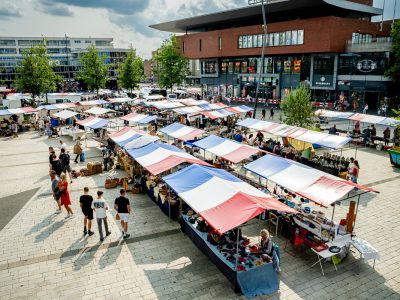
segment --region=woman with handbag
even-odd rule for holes
[[[78,138],[75,145],[74,144],[73,153],[77,155],[76,156],[74,161],[76,162],[74,163],[78,163],[78,157],[80,160],[81,163],[82,161],[82,155],[83,151],[81,141],[80,143],[80,138]]]
[[[66,174],[63,173],[60,177],[60,180],[58,186],[61,193],[61,205],[64,205],[65,209],[67,210],[68,216],[69,217],[73,215],[73,212],[71,208],[70,207],[71,204],[69,191],[68,188],[68,182]]]

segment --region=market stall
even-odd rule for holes
[[[282,197],[288,205],[298,210],[299,214],[292,218],[292,222],[299,231],[292,230],[293,235],[287,238],[296,246],[305,245],[312,249],[318,257],[317,263],[321,268],[322,274],[324,274],[322,263],[323,259],[331,258],[336,255],[347,255],[348,249],[354,236],[354,230],[360,197],[365,193],[377,191],[319,171],[301,164],[278,156],[268,154],[263,157],[243,167],[258,176],[258,181],[261,182],[261,178],[267,179],[267,189],[270,181],[280,186],[284,191]],[[339,225],[333,221],[335,211],[336,203],[352,198],[357,198],[357,207],[355,202],[351,201],[346,219],[342,219]],[[307,204],[309,200],[322,207],[327,207],[333,204],[333,210],[331,219],[327,218],[323,212],[315,210]],[[374,256],[369,257],[373,259],[379,259],[379,254],[377,251]],[[278,214],[277,222],[286,216]],[[326,252],[325,250],[335,246],[335,250]],[[336,264],[334,259],[333,262],[336,270]],[[338,246],[342,244],[345,241],[343,246]]]
[[[38,109],[39,110],[49,110],[47,111],[56,110],[61,110],[75,108],[77,105],[74,103],[64,103],[60,104],[55,104],[39,106]]]
[[[108,120],[103,119],[91,116],[89,116],[89,117],[83,120],[78,121],[77,124],[82,126],[86,128],[93,129],[99,129],[107,126],[110,121]]]
[[[106,100],[109,102],[115,104],[117,104],[130,103],[134,101],[134,99],[127,97],[123,98],[110,98]]]
[[[250,111],[253,111],[254,109],[255,108],[251,108],[245,105],[239,105],[241,106],[226,107],[226,110],[228,110],[234,113],[238,114],[242,113],[246,113]]]
[[[67,135],[72,137],[73,141],[77,140],[78,139],[84,140],[85,138],[85,131],[71,125],[69,125],[61,127],[60,134],[63,135]],[[52,116],[58,119],[64,120],[64,121],[72,118],[76,116],[78,113],[72,111],[66,110],[64,110],[54,114]]]
[[[158,117],[153,115],[149,115],[139,114],[134,112],[120,118],[122,119],[122,120],[138,124],[148,124],[155,121],[157,118]]]
[[[190,98],[186,98],[188,99],[178,99],[173,101],[177,101],[187,106],[196,106],[204,104],[208,104],[209,102],[205,100],[197,100]]]
[[[127,127],[123,128],[123,129],[111,134],[109,134],[109,138],[115,142],[119,147],[126,149],[134,149],[142,147],[159,140],[159,138],[155,136],[151,136],[142,131]]]
[[[245,144],[239,143],[229,139],[223,138],[215,135],[211,135],[207,137],[197,141],[193,142],[193,145],[198,147],[215,155],[235,164],[247,159],[251,156],[257,154],[260,150]]]
[[[177,108],[173,109],[174,112],[180,115],[187,115],[198,114],[204,111],[204,109],[203,109],[198,106],[188,106],[190,107],[185,107]]]
[[[338,149],[349,143],[352,139],[348,137],[333,135],[326,133],[311,130],[299,127],[254,119],[248,118],[236,124],[240,126],[259,131],[263,131],[276,136],[284,137],[301,141],[305,143],[315,144],[324,147],[334,149]]]
[[[237,113],[231,111],[226,109],[220,109],[218,110],[202,112],[202,116],[203,115],[207,118],[209,118],[213,120],[217,119],[224,118],[237,114]]]
[[[163,101],[147,102],[146,103],[147,106],[151,106],[156,108],[159,110],[170,110],[175,108],[184,107],[185,105],[177,101],[175,101],[161,100]]]
[[[110,109],[99,107],[93,107],[83,112],[86,114],[93,115],[95,116],[106,115],[110,113],[112,113],[116,112]]]
[[[192,209],[183,214],[183,229],[185,233],[216,265],[233,284],[237,288],[247,297],[273,293],[279,289],[279,281],[276,270],[279,269],[279,249],[274,250],[272,256],[260,253],[257,246],[250,246],[247,238],[242,238],[238,227],[269,209],[292,213],[296,212],[284,204],[225,171],[197,165],[193,165],[163,178],[164,182]],[[224,234],[232,230],[233,235],[236,231],[236,243],[224,243]]]
[[[201,104],[198,106],[206,111],[216,110],[220,109],[225,108],[228,106],[222,103],[208,103],[206,104]]]
[[[186,141],[195,139],[197,137],[201,137],[206,132],[203,130],[199,129],[181,124],[182,123],[174,123],[166,127],[159,129],[159,132],[161,132],[175,139],[181,140],[182,141]]]

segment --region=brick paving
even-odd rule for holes
[[[78,198],[84,186],[89,186],[93,192],[102,187],[108,174],[76,179],[71,187],[72,207],[76,215],[73,219],[65,219],[65,214],[55,215],[55,204],[51,196],[48,176],[47,149],[49,145],[57,145],[57,140],[36,137],[34,133],[27,133],[14,140],[1,139],[0,144],[0,201],[20,192],[36,188],[41,188],[0,232],[0,299],[244,299],[242,295],[235,294],[229,282],[215,266],[179,230],[178,224],[170,221],[146,195],[129,195],[133,209],[130,224],[131,238],[126,241],[121,240],[120,228],[110,212],[108,219],[112,234],[101,245],[98,240],[97,228],[94,224],[95,235],[89,238],[82,235],[82,216],[79,210]],[[321,276],[319,266],[311,267],[317,256],[309,251],[301,252],[294,257],[284,250],[285,241],[278,236],[274,239],[281,246],[282,260],[281,284],[279,292],[269,296],[258,297],[254,299],[400,299],[400,261],[398,254],[400,234],[397,230],[400,226],[398,201],[399,197],[400,170],[391,167],[387,155],[374,150],[358,149],[357,156],[361,165],[359,182],[380,190],[380,194],[363,196],[360,203],[360,210],[356,225],[357,235],[367,240],[381,252],[383,259],[376,263],[375,269],[358,258],[358,253],[351,253],[336,271],[330,263],[324,263],[325,276]],[[254,239],[265,224],[257,223],[245,228],[243,233]],[[86,151],[89,160],[95,160],[99,153],[96,143],[90,142]],[[336,219],[343,218],[348,209],[348,200],[336,208]],[[111,205],[118,191],[105,189],[105,199]],[[343,155],[354,156],[354,149],[344,150]],[[65,138],[71,150],[73,143],[69,138]]]

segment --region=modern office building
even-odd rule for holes
[[[368,102],[370,107],[378,107],[380,99],[387,95],[390,79],[383,76],[385,68],[389,62],[391,43],[389,36],[390,27],[386,24],[372,23],[370,18],[381,15],[382,10],[372,7],[372,0],[345,1],[339,0],[271,0],[266,3],[267,37],[265,43],[265,60],[261,61],[263,37],[263,23],[261,5],[256,5],[157,24],[149,27],[163,31],[183,34],[178,36],[183,54],[190,60],[199,60],[201,68],[200,82],[209,93],[238,97],[245,97],[249,94],[254,97],[259,73],[261,68],[261,97],[269,99],[283,99],[291,89],[299,86],[302,81],[309,85],[314,99],[318,101],[332,101],[345,98],[350,102],[357,100],[361,106],[363,102]]]
[[[66,82],[73,82],[76,74],[80,66],[80,58],[89,46],[93,45],[98,49],[101,56],[105,58],[105,63],[110,65],[109,75],[112,81],[116,80],[116,69],[118,64],[123,61],[128,51],[127,49],[115,49],[113,45],[113,38],[79,38],[64,36],[66,37],[0,37],[0,81],[4,82],[7,86],[12,86],[16,75],[16,68],[21,61],[23,52],[31,47],[40,44],[45,39],[48,55],[52,62],[56,73],[62,76]]]

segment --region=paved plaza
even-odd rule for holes
[[[0,299],[218,299],[246,299],[233,291],[230,283],[211,261],[181,232],[178,223],[170,221],[146,195],[129,195],[133,211],[130,221],[130,239],[122,240],[120,228],[112,211],[108,218],[112,234],[101,244],[95,224],[93,237],[83,236],[83,219],[79,207],[79,198],[84,186],[89,186],[93,195],[97,189],[104,189],[104,180],[109,176],[121,177],[123,173],[106,173],[89,177],[77,178],[70,187],[74,218],[66,219],[66,213],[54,214],[56,206],[51,194],[48,172],[48,146],[58,146],[58,140],[39,137],[34,132],[28,132],[15,139],[0,139]],[[362,197],[355,230],[359,237],[368,241],[381,252],[382,257],[373,270],[372,263],[366,264],[352,251],[335,272],[331,263],[325,263],[325,277],[318,266],[310,267],[317,259],[315,254],[310,251],[302,251],[295,256],[291,255],[291,249],[284,249],[286,241],[279,236],[274,238],[281,248],[282,258],[279,292],[269,296],[258,297],[254,299],[400,299],[400,269],[399,246],[400,237],[399,202],[400,170],[391,167],[387,154],[369,149],[358,149],[357,157],[361,165],[359,183],[381,191],[379,195],[366,195]],[[85,149],[87,161],[101,160],[97,142],[89,141]],[[242,232],[255,240],[260,229],[266,227],[266,223],[256,222],[247,228]],[[335,217],[337,221],[344,218],[350,204],[346,201],[336,208]],[[119,189],[105,190],[105,199],[111,207]],[[343,156],[354,156],[354,149],[344,149]],[[69,149],[72,153],[73,142],[65,137]],[[70,162],[73,168],[83,167]]]

